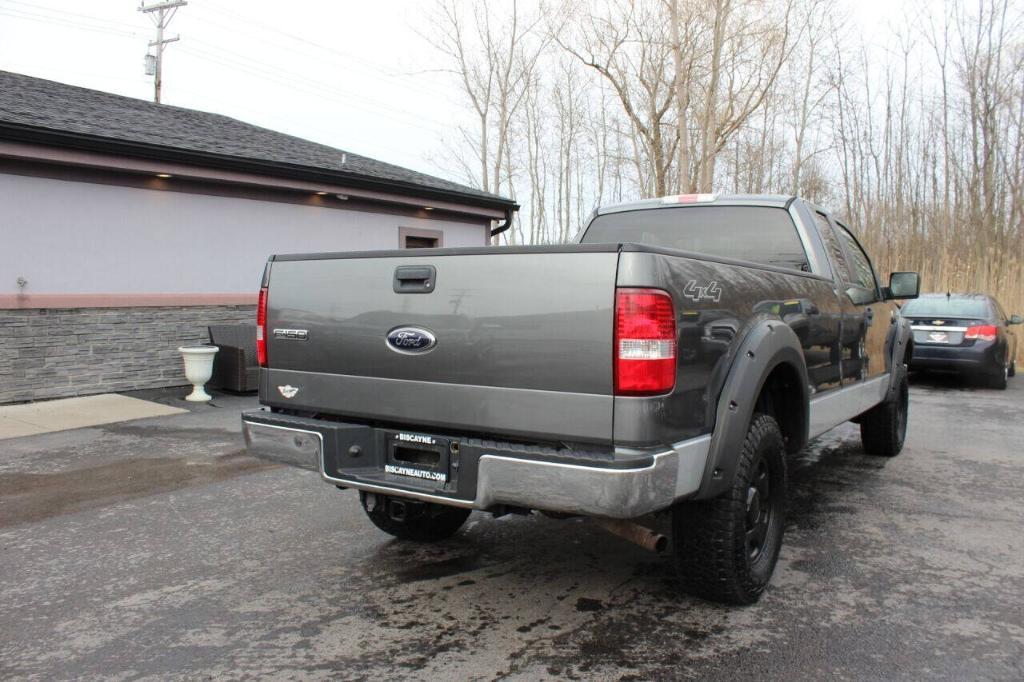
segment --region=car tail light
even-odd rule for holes
[[[614,343],[615,349],[614,372],[615,393],[619,395],[650,395],[667,393],[674,387],[676,372],[676,331],[674,307],[671,297],[667,292],[655,289],[624,289],[617,289],[615,312],[615,328]]]
[[[266,343],[267,335],[266,331],[267,315],[267,299],[268,291],[267,287],[261,287],[259,294],[257,312],[256,346],[258,363],[260,367],[267,367],[267,352]]]
[[[997,327],[992,325],[975,325],[967,328],[964,337],[966,339],[976,339],[984,341],[995,341],[997,334]]]

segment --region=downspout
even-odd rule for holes
[[[513,214],[516,210],[513,208],[507,208],[505,212],[505,217],[502,223],[495,227],[490,232],[490,236],[493,238],[509,229],[512,224]]]

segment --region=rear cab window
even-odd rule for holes
[[[581,243],[608,243],[631,242],[790,269],[807,273],[811,271],[807,255],[790,213],[784,208],[760,206],[690,206],[682,207],[643,209],[610,213],[598,216],[589,224]]]

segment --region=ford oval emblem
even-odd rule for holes
[[[386,341],[389,348],[396,352],[406,354],[416,354],[428,352],[436,346],[437,341],[433,333],[428,330],[418,327],[404,326],[393,329],[387,334]]]

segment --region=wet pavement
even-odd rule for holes
[[[852,424],[831,432],[793,461],[788,528],[774,581],[757,606],[724,608],[679,593],[668,561],[599,530],[589,521],[474,514],[458,536],[439,545],[417,546],[390,539],[365,520],[354,492],[339,492],[305,471],[265,467],[242,454],[236,413],[252,399],[218,398],[219,407],[195,408],[187,414],[3,441],[0,452],[0,677],[41,679],[170,677],[407,678],[434,679],[653,679],[678,678],[1023,679],[1024,663],[1024,381],[1021,376],[1005,392],[965,386],[950,379],[915,379],[907,448],[894,460],[864,456]]]

